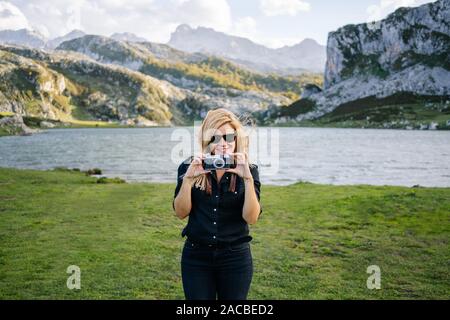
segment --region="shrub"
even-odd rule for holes
[[[101,175],[102,173],[101,169],[97,168],[93,168],[91,169],[87,169],[89,170],[85,171],[86,175]]]
[[[97,183],[102,184],[119,184],[126,183],[126,181],[120,178],[114,177],[116,178],[113,178],[101,177],[97,179]]]

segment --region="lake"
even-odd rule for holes
[[[416,185],[450,187],[450,131],[420,131],[398,130],[312,128],[258,128],[257,138],[251,141],[251,157],[259,166],[262,184],[286,185],[300,181],[337,185],[352,184],[393,185],[411,186]],[[0,167],[8,167],[38,169],[48,169],[56,167],[79,168],[83,170],[96,167],[102,169],[104,176],[119,177],[131,182],[176,182],[176,169],[180,162],[190,154],[193,145],[192,128],[177,128],[120,128],[52,129],[30,136],[13,136],[0,138]],[[177,152],[184,147],[184,153]]]

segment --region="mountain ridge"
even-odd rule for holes
[[[193,28],[186,24],[178,25],[167,44],[172,47],[191,53],[197,52],[214,54],[236,61],[262,72],[279,72],[283,73],[283,69],[289,69],[306,70],[312,72],[323,72],[325,65],[325,46],[320,45],[315,40],[308,38],[297,44],[292,46],[286,46],[276,49],[268,48],[261,44],[256,43],[247,38],[238,36],[230,35],[223,32],[216,31],[212,28],[202,27]],[[302,56],[302,60],[297,58]]]

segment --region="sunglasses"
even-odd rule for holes
[[[216,144],[220,142],[222,138],[228,143],[231,143],[235,141],[236,139],[236,133],[228,133],[230,134],[218,135],[213,135],[209,143]]]

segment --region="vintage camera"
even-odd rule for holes
[[[233,156],[227,154],[221,155],[215,155],[207,154],[203,160],[202,163],[204,169],[207,170],[215,170],[226,169],[235,168],[236,166]]]

